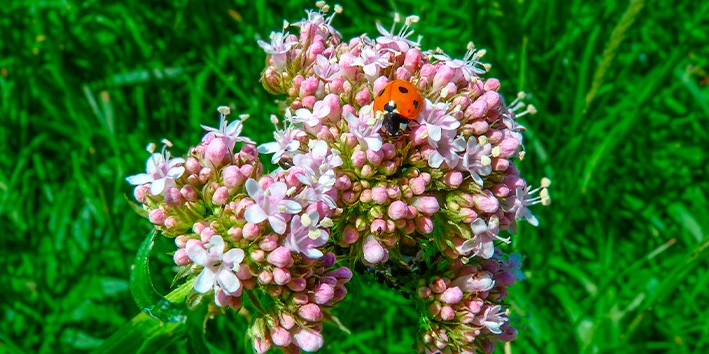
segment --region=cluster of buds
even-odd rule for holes
[[[343,9],[318,2],[318,11],[307,11],[307,18],[293,24],[285,22],[282,31],[271,34],[271,42],[259,41],[269,57],[261,79],[267,91],[285,96],[283,117],[270,116],[275,128],[274,141],[259,145],[240,135],[246,116],[228,123],[229,108],[220,106],[221,120],[218,128],[205,127],[207,134],[186,158],[171,158],[166,147],[159,155],[151,145],[147,173],[128,177],[155,227],[178,244],[173,260],[181,269],[179,275],[194,281],[194,300],[208,299],[220,307],[241,308],[244,295],[260,310],[249,330],[256,352],[265,352],[274,346],[289,352],[318,350],[323,345],[322,320],[333,317],[329,310],[347,294],[344,284],[351,279],[352,271],[337,262],[383,275],[381,281],[414,298],[422,308],[421,335],[415,349],[421,352],[491,352],[496,342],[513,340],[517,332],[510,326],[504,301],[508,287],[521,278],[521,258],[498,247],[516,232],[518,219],[538,224],[528,206],[550,203],[547,178],[534,190],[522,179],[514,162],[524,158],[520,117],[537,111],[523,102],[524,93],[507,106],[498,92],[501,83],[493,78],[483,79],[490,66],[479,61],[485,52],[469,44],[464,59],[452,59],[441,50],[423,51],[412,38],[415,15],[402,20],[397,14],[390,31],[377,24],[380,36],[371,40],[366,34],[345,42],[331,22]],[[395,136],[383,128],[388,113],[374,110],[375,98],[392,80],[408,80],[424,98],[420,112]],[[272,153],[271,161],[282,167],[267,175],[257,156]]]

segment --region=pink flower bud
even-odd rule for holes
[[[502,183],[500,183],[491,188],[491,191],[495,197],[502,198],[507,197],[510,193],[510,188],[506,185]]]
[[[348,282],[352,277],[352,271],[348,268],[343,266],[343,267],[338,268],[327,273],[328,276],[334,277],[343,283]]]
[[[370,231],[374,234],[379,235],[386,231],[387,227],[387,225],[385,221],[381,219],[376,219],[371,222],[370,229]]]
[[[352,153],[352,157],[351,157],[353,165],[356,167],[361,168],[366,162],[366,155],[365,151],[357,150]]]
[[[400,68],[397,68],[394,75],[395,79],[400,80],[408,81],[411,79],[412,75],[411,71],[403,67],[398,67]]]
[[[363,249],[364,259],[371,264],[376,264],[386,260],[388,257],[388,250],[384,249],[380,243],[376,239],[373,235],[369,235],[365,240],[363,245]]]
[[[134,196],[137,201],[141,203],[145,203],[147,199],[146,198],[147,195],[150,195],[149,189],[151,188],[146,185],[141,185],[134,188]]]
[[[266,285],[271,283],[273,279],[273,274],[270,272],[266,270],[264,270],[260,272],[258,276],[258,281],[262,284]]]
[[[433,292],[437,294],[441,294],[447,289],[447,285],[445,280],[437,277],[431,283],[429,287],[431,288]]]
[[[284,328],[280,326],[275,326],[271,331],[271,338],[273,342],[276,346],[284,347],[290,345],[291,341],[291,336],[289,332]]]
[[[432,65],[434,64],[427,63],[422,66],[420,72],[420,76],[423,78],[431,78],[436,74],[437,70],[436,66]]]
[[[495,197],[492,194],[489,190],[485,190],[485,194],[476,194],[472,197],[476,208],[486,213],[494,213],[498,210],[499,206],[499,200]]]
[[[279,320],[281,326],[288,330],[290,330],[295,324],[295,320],[293,316],[286,312],[280,312],[279,317],[280,322]]]
[[[282,268],[287,268],[293,265],[293,259],[290,251],[287,247],[280,246],[271,252],[267,257],[267,261],[271,264],[277,267]]]
[[[313,299],[316,304],[324,305],[329,303],[333,299],[334,295],[334,289],[331,285],[325,284],[319,284],[314,290]]]
[[[473,134],[478,136],[483,135],[487,132],[489,128],[489,124],[487,121],[480,119],[481,120],[476,120],[471,123],[472,128],[472,132]]]
[[[317,99],[315,96],[311,95],[303,98],[302,99],[302,104],[303,108],[308,108],[306,109],[312,110],[317,100]]]
[[[380,76],[374,81],[373,86],[373,92],[377,93],[381,91],[387,85],[389,81],[387,77],[385,76]]]
[[[238,279],[242,280],[246,280],[252,278],[251,274],[250,269],[247,264],[241,264],[239,268],[236,273]]]
[[[371,93],[370,93],[368,88],[365,86],[355,95],[355,100],[360,106],[364,106],[370,103],[372,99]]]
[[[440,297],[440,301],[450,305],[455,304],[463,300],[463,293],[459,287],[455,286],[449,288],[442,293]]]
[[[165,218],[166,217],[163,210],[159,209],[152,209],[154,210],[150,210],[148,215],[149,217],[149,221],[155,225],[159,226],[164,224]]]
[[[217,189],[214,193],[212,197],[212,203],[216,205],[225,205],[229,197],[229,193],[227,187],[222,186]]]
[[[207,147],[205,152],[205,156],[207,160],[211,162],[215,166],[220,166],[227,160],[229,156],[229,152],[227,147],[225,144],[223,139],[219,138],[212,140]]]
[[[441,307],[441,306],[439,303],[435,302],[428,305],[428,312],[434,316],[436,316],[440,313]]]
[[[327,87],[332,94],[338,95],[344,92],[343,87],[344,79],[339,77],[337,77],[330,81],[327,85]]]
[[[483,99],[488,102],[487,103],[490,111],[491,110],[497,110],[500,106],[502,102],[500,95],[495,91],[487,91],[480,97]]]
[[[317,304],[310,303],[300,307],[298,310],[298,315],[304,319],[310,322],[318,322],[322,320],[322,312],[320,308]]]
[[[280,268],[275,268],[273,271],[273,278],[276,284],[280,285],[284,285],[290,282],[291,280],[291,274],[287,270]]]
[[[188,201],[192,202],[196,200],[198,196],[197,192],[194,189],[194,188],[189,185],[186,185],[181,188],[180,193],[183,198]]]
[[[370,163],[375,166],[379,166],[381,164],[384,157],[384,153],[380,149],[379,151],[367,150],[366,152],[366,156]]]
[[[411,72],[415,72],[421,65],[422,61],[422,55],[421,51],[417,48],[412,48],[407,50],[405,54],[403,66]]]
[[[415,177],[410,180],[409,184],[413,193],[416,195],[420,195],[424,193],[426,189],[426,184],[425,180],[421,177]]]
[[[375,203],[380,204],[380,205],[385,203],[388,197],[388,195],[385,188],[384,188],[380,186],[375,186],[377,187],[372,188],[372,199]]]
[[[177,250],[173,256],[173,259],[175,263],[179,266],[183,266],[189,264],[190,260],[184,248],[181,248]]]
[[[187,172],[187,173],[195,175],[199,173],[199,172],[203,167],[200,162],[196,159],[192,157],[190,157],[185,161],[184,166]]]
[[[295,292],[299,292],[304,290],[306,288],[307,284],[305,279],[301,278],[295,278],[297,279],[293,279],[287,284],[288,288]]]
[[[360,175],[364,178],[368,178],[373,177],[376,171],[369,165],[364,165],[360,171]]]
[[[509,160],[504,158],[493,158],[491,163],[493,170],[497,171],[501,171],[503,172],[507,170],[509,168],[510,164]]]
[[[212,174],[212,169],[210,168],[205,167],[200,170],[198,178],[201,183],[205,183],[211,178]]]
[[[330,112],[327,116],[328,119],[333,120],[337,120],[341,117],[342,109],[340,102],[340,96],[331,93],[324,97],[323,101],[326,107],[330,108]]]
[[[501,142],[499,146],[501,150],[501,155],[504,157],[508,157],[512,156],[517,153],[520,145],[520,141],[512,137],[507,137],[509,138],[504,138]]]
[[[471,119],[482,119],[487,113],[489,109],[488,103],[482,96],[476,100],[471,105],[467,107],[465,111],[465,115]]]
[[[257,337],[253,338],[253,343],[254,349],[257,353],[261,354],[265,353],[269,351],[271,347],[271,342],[266,339],[260,337]]]
[[[223,182],[226,187],[231,188],[235,188],[239,186],[245,182],[246,178],[241,172],[238,166],[231,165],[223,169],[222,174]]]
[[[179,190],[177,188],[173,187],[169,187],[165,189],[164,194],[164,199],[166,204],[170,206],[176,206],[182,203],[182,197]]]
[[[428,216],[432,215],[439,210],[439,205],[438,201],[435,197],[431,196],[421,196],[423,197],[418,197],[413,200],[412,204],[416,209],[418,211],[422,214]]]
[[[394,220],[398,220],[406,217],[408,212],[408,208],[406,204],[399,200],[397,200],[390,204],[388,208],[387,213],[390,219]],[[437,201],[436,206],[437,208]]]
[[[319,81],[317,77],[308,77],[301,82],[299,93],[299,97],[303,98],[304,97],[314,95],[317,90],[319,83]]]
[[[494,78],[489,78],[491,79],[486,80],[484,84],[484,90],[489,91],[498,91],[500,87],[500,83],[498,79]]]
[[[433,224],[432,220],[428,217],[424,216],[419,216],[415,218],[416,229],[421,233],[424,234],[429,234],[433,232]]]
[[[303,350],[309,352],[313,352],[318,350],[322,347],[323,343],[323,338],[320,333],[309,329],[299,328],[293,332],[293,339],[296,345]]]
[[[265,251],[265,252],[269,252],[275,250],[278,246],[278,240],[277,236],[273,235],[266,235],[259,243],[259,248]]]
[[[304,305],[309,303],[309,299],[307,294],[302,292],[292,296],[292,302],[298,305]]]
[[[252,165],[244,165],[240,167],[240,170],[242,174],[244,177],[245,178],[251,177],[252,174],[254,170],[254,166]]]
[[[449,306],[448,307],[447,305],[442,307],[440,313],[441,319],[445,321],[449,321],[455,318],[455,310]]]
[[[455,70],[446,65],[440,65],[433,79],[433,85],[432,89],[435,91],[439,91],[449,83],[453,80],[456,75]]]
[[[293,79],[293,87],[299,89],[302,84],[304,80],[304,77],[301,75],[296,75]]]
[[[242,233],[244,238],[248,240],[255,240],[258,236],[260,232],[260,229],[258,225],[251,223],[247,223],[244,225]]]
[[[343,234],[343,243],[346,245],[350,245],[357,241],[359,237],[359,234],[357,230],[354,226],[350,225],[349,225],[345,227]]]
[[[445,176],[445,182],[447,186],[454,188],[458,187],[463,181],[463,174],[459,171],[449,171]]]
[[[260,262],[264,260],[266,254],[263,250],[257,249],[259,250],[255,250],[250,253],[250,258],[255,262]]]

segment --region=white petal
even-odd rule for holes
[[[250,223],[257,224],[262,222],[268,218],[268,216],[260,206],[255,204],[248,207],[244,213],[244,217],[246,221]]]
[[[283,197],[286,195],[287,189],[288,189],[286,184],[282,182],[276,182],[269,185],[268,190],[270,191],[271,195],[275,197],[276,196]]]
[[[264,154],[273,153],[279,150],[281,145],[276,142],[270,142],[257,146],[257,151]]]
[[[232,248],[224,254],[222,260],[226,263],[231,264],[234,266],[240,265],[245,256],[245,254],[243,250],[239,248]]]
[[[180,166],[178,167],[174,167],[169,170],[166,176],[172,179],[176,179],[180,177],[185,171],[185,167]]]
[[[471,228],[474,234],[477,235],[485,232],[489,229],[488,228],[484,220],[480,218],[476,218],[471,224]]]
[[[221,257],[223,253],[225,244],[222,237],[218,235],[215,235],[210,238],[209,245],[210,243],[211,247],[209,250],[211,255],[212,254],[214,255],[218,258],[222,258]]]
[[[437,168],[442,164],[444,160],[442,155],[436,151],[437,152],[434,152],[429,156],[428,163],[430,167]]]
[[[142,185],[152,181],[153,179],[151,176],[145,173],[140,173],[142,174],[138,174],[130,176],[126,178],[126,181],[132,185]]]
[[[187,247],[186,252],[189,258],[196,264],[203,267],[207,266],[207,251],[200,246],[195,246],[193,247]]]
[[[213,286],[215,282],[216,277],[212,270],[208,268],[204,268],[202,272],[198,276],[195,281],[194,286],[195,291],[201,293],[205,293],[209,291]]]
[[[279,214],[268,217],[268,219],[272,229],[278,234],[282,234],[284,233],[286,228],[286,224],[285,220],[283,216]]]
[[[374,151],[378,151],[381,149],[382,145],[382,141],[380,137],[373,138],[371,137],[365,137],[364,139],[367,144],[368,148]]]
[[[282,200],[280,204],[286,207],[286,212],[290,214],[294,214],[299,212],[302,210],[302,206],[297,202],[292,200]]]
[[[150,190],[151,194],[155,196],[160,194],[163,192],[166,180],[165,178],[162,178],[155,180],[152,182]]]
[[[233,293],[239,290],[241,285],[238,279],[234,273],[224,268],[221,268],[218,273],[217,278],[219,285],[228,293]]]
[[[257,181],[251,178],[246,181],[245,186],[248,194],[251,198],[256,199],[259,197],[261,197],[263,192],[260,186]]]
[[[323,253],[319,250],[315,248],[311,248],[303,251],[302,253],[309,258],[313,259],[317,259],[322,257],[323,255]]]

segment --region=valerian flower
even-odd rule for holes
[[[297,128],[291,127],[287,127],[282,130],[278,130],[274,131],[274,142],[265,143],[259,146],[258,147],[258,152],[266,154],[273,153],[271,161],[273,164],[277,164],[281,159],[283,157],[292,157],[294,151],[298,149],[300,145],[299,139],[305,137],[305,132]]]
[[[208,132],[208,135],[212,135],[216,138],[223,139],[225,144],[229,150],[233,150],[235,143],[240,142],[244,142],[250,144],[256,144],[249,137],[241,137],[240,135],[243,129],[243,121],[248,119],[249,115],[241,115],[239,120],[235,120],[230,123],[225,119],[228,114],[228,111],[220,110],[220,123],[218,128],[215,128],[202,125],[202,128]]]
[[[324,245],[328,241],[329,235],[326,230],[320,227],[332,227],[332,222],[328,217],[321,221],[319,215],[316,211],[312,211],[301,216],[296,214],[291,220],[290,227],[290,231],[285,240],[284,246],[293,251],[301,253],[310,258],[320,258],[324,254],[316,248]]]
[[[484,182],[481,176],[487,176],[492,172],[491,159],[491,155],[492,147],[484,136],[477,139],[472,135],[468,140],[466,145],[466,149],[463,156],[462,167],[469,172],[473,179],[478,185],[483,186]]]
[[[360,144],[365,149],[369,149],[375,151],[379,151],[382,146],[382,138],[379,132],[382,126],[382,120],[374,117],[371,106],[365,106],[360,109],[359,118],[348,112],[345,113],[345,119],[348,124],[349,131],[356,137]]]
[[[496,305],[494,306],[487,306],[481,316],[476,316],[473,322],[476,325],[483,327],[487,329],[494,334],[498,334],[502,333],[501,328],[508,320],[504,310],[501,305]]]
[[[301,205],[295,201],[287,199],[286,195],[287,191],[287,187],[285,183],[281,182],[275,182],[270,185],[264,190],[255,179],[248,179],[245,184],[248,195],[253,199],[255,203],[247,208],[243,217],[250,223],[257,224],[267,220],[275,233],[282,234],[286,231],[286,221],[283,213],[296,214],[302,210]]]
[[[200,293],[205,293],[213,289],[217,291],[220,287],[227,295],[238,294],[241,288],[241,284],[236,275],[240,265],[244,258],[245,254],[243,250],[238,248],[233,248],[224,253],[225,244],[223,238],[218,235],[213,235],[206,244],[196,240],[187,241],[186,252],[190,260],[203,268],[202,272],[198,275],[194,284],[194,290]]]
[[[147,173],[143,173],[127,177],[126,180],[133,185],[143,185],[151,182],[150,191],[151,195],[158,195],[162,193],[166,186],[170,185],[184,173],[185,169],[182,165],[186,161],[182,158],[170,158],[170,154],[166,149],[172,145],[168,140],[163,140],[165,144],[161,153],[155,153],[155,144],[148,145],[147,150],[151,154],[146,163],[146,167]]]
[[[473,252],[473,256],[478,256],[484,259],[488,259],[492,257],[494,253],[494,240],[500,240],[509,244],[509,239],[503,238],[499,236],[499,221],[497,216],[492,216],[487,224],[484,219],[480,218],[475,219],[471,225],[471,229],[473,233],[473,238],[464,242],[461,248],[462,254],[466,254]]]

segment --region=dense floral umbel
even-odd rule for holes
[[[363,35],[344,42],[331,21],[343,9],[318,2],[318,11],[307,11],[307,18],[285,27],[259,43],[270,56],[261,80],[266,90],[286,97],[283,118],[270,117],[275,126],[274,141],[259,145],[240,135],[246,116],[228,123],[229,108],[222,107],[219,128],[205,127],[207,133],[185,158],[172,158],[166,148],[158,155],[150,145],[147,173],[129,177],[137,199],[148,211],[150,220],[165,236],[174,238],[178,248],[173,257],[182,277],[194,278],[194,300],[207,299],[222,307],[241,308],[244,296],[262,313],[255,315],[249,332],[258,353],[276,346],[286,352],[315,351],[323,346],[322,321],[333,316],[328,311],[348,294],[344,286],[353,272],[339,264],[356,265],[356,270],[373,271],[381,281],[414,298],[422,313],[421,336],[415,347],[419,352],[491,352],[496,342],[513,340],[517,332],[510,327],[505,300],[508,287],[521,278],[519,254],[508,255],[500,248],[517,229],[517,221],[523,219],[536,226],[537,220],[527,207],[538,203],[549,204],[548,179],[543,179],[540,188],[531,189],[513,162],[524,157],[519,116],[536,113],[533,106],[522,103],[523,93],[507,106],[498,92],[501,83],[493,78],[482,78],[490,66],[479,61],[484,53],[470,44],[463,59],[453,59],[441,51],[421,51],[411,28],[418,17],[396,18],[390,30],[378,25],[378,38]],[[394,79],[410,81],[425,98],[421,112],[400,135],[391,136],[382,129],[384,114],[373,110],[374,95]],[[283,168],[266,175],[257,154],[273,154],[271,161]]]

